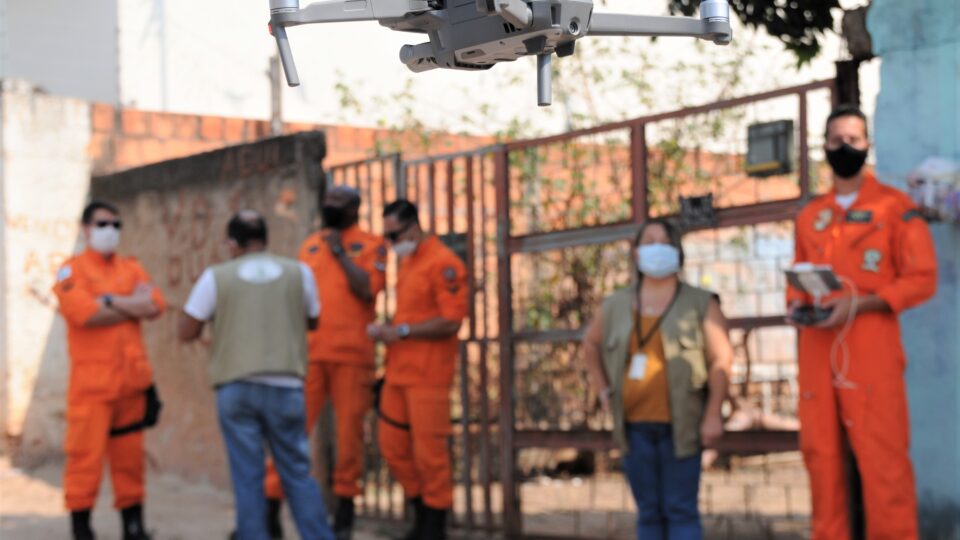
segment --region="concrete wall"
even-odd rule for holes
[[[90,106],[82,101],[48,96],[25,84],[5,80],[0,98],[0,111],[3,202],[0,206],[4,281],[0,301],[3,341],[0,351],[0,407],[3,411],[3,434],[19,436],[28,425],[35,437],[23,442],[38,456],[60,446],[67,370],[64,326],[55,313],[56,305],[50,291],[57,268],[76,248],[80,212],[86,198],[90,166],[87,150],[90,138]]]
[[[63,432],[64,395],[68,370],[64,327],[49,292],[59,263],[77,249],[79,214],[86,199],[91,177],[264,139],[270,133],[268,121],[143,111],[49,95],[36,85],[14,80],[1,80],[0,85],[0,269],[0,395],[0,440],[12,440],[19,462],[29,464],[60,456]],[[369,156],[375,148],[398,144],[412,146],[410,135],[381,129],[323,125],[327,162],[340,163]],[[263,174],[289,155],[272,154],[278,146],[262,150],[257,145],[228,155],[235,161],[225,161],[225,183],[231,174]],[[460,150],[488,144],[491,139],[435,134],[428,146],[435,152]],[[317,130],[317,125],[288,123],[283,126],[285,134]],[[181,265],[200,264],[204,259],[186,259]],[[184,267],[191,277],[197,269]]]
[[[877,166],[881,179],[903,189],[906,173],[928,156],[941,156],[960,161],[960,35],[960,4],[955,0],[874,0],[868,22],[876,51],[883,59],[880,93],[875,117]],[[960,226],[939,224],[931,227],[937,245],[940,276],[939,291],[933,301],[902,316],[904,339],[910,362],[907,372],[913,434],[913,454],[921,503],[920,516],[925,539],[960,538],[960,368]]]
[[[159,320],[145,325],[145,337],[160,394],[165,405],[160,425],[148,433],[147,450],[153,464],[163,470],[226,485],[227,469],[216,419],[213,395],[207,376],[209,341],[182,346],[176,338],[176,320],[195,280],[206,267],[226,259],[225,228],[229,215],[242,208],[256,208],[268,218],[271,251],[292,257],[310,230],[316,211],[316,196],[325,149],[322,133],[307,133],[238,146],[97,178],[92,181],[92,195],[117,203],[126,222],[120,251],[137,256],[168,299],[169,309]]]
[[[117,0],[44,0],[40,1],[0,0],[0,78],[18,78],[31,81],[50,93],[116,104],[119,98],[117,31]]]

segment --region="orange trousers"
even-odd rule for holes
[[[450,509],[453,505],[452,469],[448,442],[451,431],[449,387],[390,386],[389,382],[383,386],[380,403],[382,414],[393,421],[411,426],[409,430],[402,429],[380,418],[378,430],[380,450],[394,478],[401,484],[407,498],[421,497],[426,505],[434,509]]]
[[[812,540],[846,540],[850,538],[849,494],[846,482],[845,443],[852,449],[861,477],[867,536],[868,540],[914,540],[918,538],[914,474],[909,455],[909,423],[904,379],[905,358],[901,345],[896,317],[892,314],[868,313],[859,316],[846,342],[850,352],[848,365],[844,369],[842,356],[838,356],[835,367],[831,368],[831,347],[836,337],[834,330],[802,329],[799,340],[800,446],[810,478],[813,507]],[[835,377],[835,370],[845,375],[838,381]]]
[[[332,402],[336,427],[336,460],[333,478],[333,492],[337,497],[351,498],[361,494],[360,480],[363,468],[364,440],[364,418],[372,406],[372,390],[374,371],[372,367],[354,364],[319,361],[310,361],[304,387],[306,412],[306,423],[308,434],[312,432],[322,409],[329,398]],[[266,496],[273,499],[283,499],[283,492],[279,476],[272,462],[268,461],[264,487]]]
[[[112,401],[105,401],[73,396],[68,397],[66,417],[64,488],[66,508],[71,511],[92,509],[97,499],[105,458],[109,464],[114,496],[114,507],[119,509],[143,503],[145,490],[144,433],[139,431],[115,437],[109,437],[109,429],[129,425],[143,419],[146,400],[141,392]]]

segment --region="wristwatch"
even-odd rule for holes
[[[113,303],[113,296],[110,294],[106,294],[102,296],[104,306],[109,308],[112,307]]]
[[[405,323],[397,326],[396,328],[397,334],[400,339],[406,339],[410,334],[411,330],[410,325]]]

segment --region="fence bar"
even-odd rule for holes
[[[497,204],[498,272],[499,348],[500,370],[500,411],[499,415],[501,454],[500,464],[503,507],[503,526],[505,535],[509,539],[517,538],[522,532],[521,510],[515,477],[515,451],[513,442],[514,430],[514,372],[513,349],[510,337],[512,330],[512,286],[510,254],[508,240],[510,234],[509,165],[509,154],[505,147],[497,152],[495,168]]]
[[[428,166],[427,176],[428,182],[428,193],[430,209],[429,224],[430,222],[430,232],[436,234],[437,230],[436,194],[436,161],[431,161]]]
[[[511,151],[557,143],[565,140],[574,139],[603,132],[619,130],[629,128],[639,124],[645,124],[700,114],[790,95],[822,89],[833,89],[835,80],[829,79],[810,83],[737,98],[719,101],[703,105],[690,107],[668,112],[656,114],[604,125],[572,131],[557,135],[534,139],[511,142],[506,144],[507,149]]]
[[[807,94],[804,91],[798,94],[799,102],[799,181],[801,194],[800,197],[805,200],[810,196],[810,187],[808,128]]]
[[[474,523],[473,512],[472,449],[470,427],[471,409],[470,405],[469,362],[469,350],[465,341],[461,341],[460,352],[460,381],[461,403],[461,414],[463,461],[463,482],[465,493],[466,514],[465,519],[467,528],[472,528]]]
[[[648,152],[646,140],[646,124],[638,124],[631,127],[631,149],[630,153],[632,176],[631,180],[632,190],[631,202],[632,212],[632,219],[634,223],[641,223],[646,221],[648,213],[648,168],[647,164],[648,158]]]

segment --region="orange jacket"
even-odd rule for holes
[[[366,333],[366,326],[375,320],[377,303],[361,301],[351,292],[346,274],[324,239],[326,231],[320,231],[307,238],[300,251],[300,260],[311,268],[316,281],[322,309],[318,328],[308,334],[308,352],[310,360],[344,363],[354,363],[374,366],[374,345]],[[381,237],[362,231],[359,227],[354,226],[341,232],[343,247],[352,261],[369,275],[371,293],[375,297],[384,289],[385,277],[386,248]]]
[[[855,203],[846,212],[836,203],[834,192],[814,198],[801,212],[796,219],[796,261],[832,265],[834,273],[853,282],[859,295],[875,294],[882,298],[895,313],[917,305],[933,296],[937,282],[936,256],[933,242],[926,224],[907,195],[893,188],[879,183],[872,172],[868,170]],[[812,302],[804,293],[788,287],[787,301]],[[843,294],[850,295],[849,286],[845,286]]]
[[[59,309],[67,323],[68,347],[71,360],[70,397],[89,397],[97,399],[111,400],[144,390],[152,383],[152,369],[147,357],[139,320],[132,320],[108,326],[88,327],[83,326],[99,309],[98,298],[106,294],[122,296],[132,294],[137,284],[151,284],[151,278],[135,258],[116,255],[107,258],[89,249],[67,261],[58,272],[57,281],[53,289],[59,301]],[[154,288],[153,299],[159,310],[165,309],[165,301],[159,289]]]
[[[440,317],[452,321],[460,321],[467,315],[468,305],[467,271],[463,262],[436,237],[431,236],[423,240],[414,253],[400,260],[398,275],[396,309],[393,324],[414,324]],[[392,385],[423,386],[449,386],[453,383],[459,344],[459,337],[455,335],[442,340],[404,339],[395,342],[388,347],[386,379]]]

